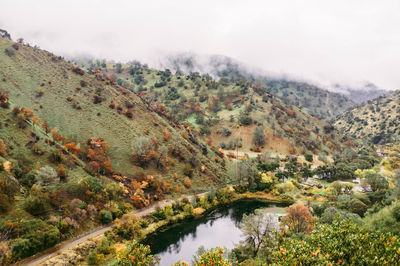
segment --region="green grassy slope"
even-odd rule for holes
[[[133,93],[107,80],[85,72],[59,57],[46,51],[0,38],[0,247],[0,264],[5,265],[53,246],[59,242],[86,231],[102,223],[108,223],[135,207],[140,208],[167,195],[174,196],[209,190],[213,187],[223,186],[227,176],[224,158],[200,139],[186,126],[173,121],[159,106],[155,107]],[[141,148],[132,149],[132,142],[140,138],[145,138],[149,153],[141,159],[132,155]]]
[[[335,126],[344,133],[367,142],[378,143],[397,141],[400,139],[400,94],[398,93],[390,94],[385,97],[381,97],[376,100],[371,101],[366,104],[346,112],[337,118]]]
[[[131,142],[137,137],[148,135],[155,137],[159,145],[178,146],[184,156],[182,160],[175,159],[176,165],[165,170],[160,174],[167,178],[171,178],[176,173],[181,176],[184,165],[190,163],[190,158],[196,157],[194,185],[204,186],[204,180],[218,183],[218,178],[223,178],[225,174],[221,167],[209,159],[216,155],[210,151],[208,159],[202,153],[200,144],[195,144],[189,139],[183,139],[182,134],[187,131],[163,118],[153,111],[136,95],[120,87],[112,85],[108,82],[99,80],[92,75],[85,73],[81,75],[72,72],[73,65],[48,52],[19,44],[18,51],[10,47],[13,43],[4,39],[0,39],[0,85],[3,90],[8,90],[10,95],[10,101],[19,106],[24,106],[30,109],[43,120],[47,120],[51,128],[55,127],[71,141],[82,143],[93,137],[104,139],[110,146],[109,154],[111,158],[114,169],[126,175],[135,175],[140,170],[132,162],[132,153]],[[146,174],[159,174],[159,170],[151,166],[144,170]],[[131,109],[133,117],[129,118],[123,114],[128,109],[126,105],[134,105]],[[112,102],[123,109],[120,113],[108,106]],[[163,130],[169,131],[170,137],[167,142],[163,140]],[[7,48],[14,50],[15,55],[9,56],[3,51]],[[200,165],[204,165],[208,169],[204,173],[200,173]],[[94,104],[95,97],[103,99],[101,103]],[[84,88],[82,82],[87,84]]]

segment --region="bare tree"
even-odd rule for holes
[[[254,214],[244,215],[240,227],[245,237],[244,244],[253,252],[254,258],[259,253],[260,249],[268,248],[276,238],[276,235],[279,228],[279,222],[277,214],[267,213],[261,209],[257,209]]]

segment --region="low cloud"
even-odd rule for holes
[[[78,1],[74,0],[64,1],[45,0],[29,1],[2,0],[0,4],[1,16],[0,27],[8,30],[14,38],[22,37],[32,44],[61,55],[72,56],[84,54],[121,61],[136,59],[154,66],[158,65],[162,57],[171,54],[185,52],[203,55],[226,55],[255,68],[274,73],[311,81],[328,87],[332,84],[338,83],[350,86],[359,86],[369,81],[384,89],[400,89],[400,76],[397,72],[400,67],[400,33],[398,29],[400,22],[400,2],[396,0],[381,1],[363,0],[346,1],[342,0],[332,1],[306,0],[302,1],[240,1],[230,0],[212,1],[208,0],[200,1],[175,0],[167,1],[101,1],[97,0]]]

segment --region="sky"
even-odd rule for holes
[[[355,87],[367,81],[372,82],[383,89],[400,89],[400,0],[390,0],[304,0],[300,1],[288,0],[241,0],[203,0],[199,1],[185,0],[115,0],[111,1],[93,0],[0,0],[0,28],[8,30],[14,40],[22,36],[27,42],[60,55],[69,56],[88,55],[125,62],[135,59],[154,67],[166,54],[187,52],[203,55],[223,55],[231,57],[249,66],[259,68],[271,73],[284,74],[326,86],[335,82]]]

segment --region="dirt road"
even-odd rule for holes
[[[61,252],[78,245],[86,241],[91,238],[93,238],[102,234],[111,229],[115,225],[112,223],[105,226],[99,227],[88,233],[75,238],[60,243],[54,247],[47,250],[43,252],[37,254],[18,263],[18,265],[26,265],[31,266],[38,265],[48,260],[57,255]],[[176,201],[174,200],[163,200],[165,201],[158,202],[148,207],[139,210],[133,211],[138,217],[142,217],[150,214],[155,211],[159,207],[161,208]],[[198,194],[199,197],[206,193]]]

